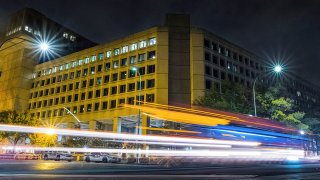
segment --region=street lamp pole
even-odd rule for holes
[[[137,129],[137,133],[139,136],[141,132],[140,131],[141,112],[140,110],[141,102],[141,98],[142,84],[142,80],[141,75],[137,67],[133,67],[132,70],[137,72],[137,73],[139,77],[139,85],[138,100],[138,106],[139,106],[138,110],[138,114]],[[138,152],[137,158],[137,162],[139,165],[139,155],[140,155]]]
[[[255,87],[257,80],[261,77],[267,75],[265,74],[260,74],[254,79],[253,86],[253,96],[254,112],[254,116],[257,117],[257,113],[256,102],[256,96]],[[274,67],[273,70],[275,73],[280,73],[282,71],[282,67],[279,65],[278,65]]]

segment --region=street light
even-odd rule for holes
[[[256,103],[255,86],[256,82],[261,76],[265,76],[267,74],[261,74],[263,75],[258,75],[255,79],[253,83],[253,95],[254,111],[254,116],[257,117]],[[274,72],[279,74],[280,73],[281,73],[283,69],[282,66],[278,65],[276,65],[273,69]]]
[[[141,106],[141,98],[142,82],[141,75],[137,67],[132,67],[131,69],[132,71],[137,72],[137,73],[139,77],[139,85],[138,100],[138,105]],[[140,108],[138,108],[138,120],[137,127],[138,125],[137,130],[137,134],[140,135],[140,115],[141,111],[140,113]],[[139,154],[137,158],[137,162],[139,165]]]

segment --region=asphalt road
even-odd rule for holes
[[[28,160],[22,161],[4,160],[0,160],[0,179],[82,179],[164,179],[244,179],[320,179],[320,162],[285,164],[261,164],[257,163],[249,164],[233,164],[190,167],[183,167],[167,168],[162,166],[148,165],[98,163],[91,162],[89,163],[84,162],[44,161],[34,161]]]

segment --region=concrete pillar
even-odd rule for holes
[[[142,117],[141,115],[142,122],[141,120],[142,123],[140,124],[142,124],[140,132],[142,132],[143,135],[146,135],[148,131],[147,128],[148,127],[150,126],[150,118],[148,116],[144,115]]]
[[[116,133],[121,133],[121,118],[117,117],[113,117],[113,132]]]

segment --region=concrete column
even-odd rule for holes
[[[150,123],[150,118],[148,116],[144,115],[142,115],[141,118],[141,127],[140,132],[143,132],[140,134],[146,135],[148,131],[146,128],[149,127]]]
[[[117,117],[113,117],[113,132],[116,133],[121,133],[121,118]]]

